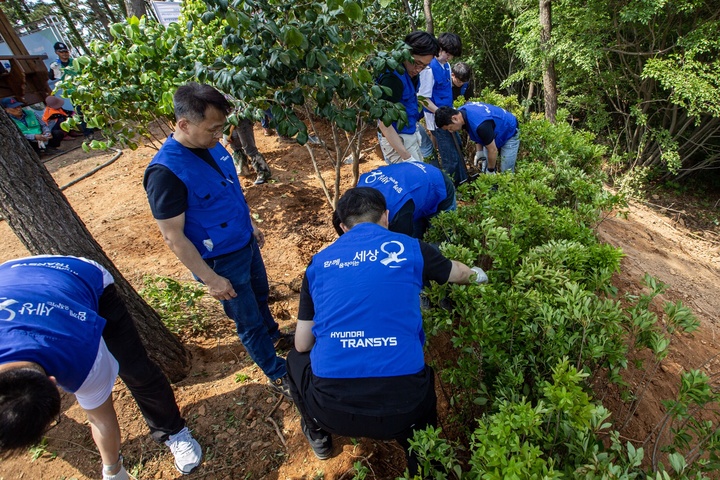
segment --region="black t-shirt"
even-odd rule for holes
[[[188,193],[186,185],[166,166],[159,164],[155,164],[148,167],[145,173],[143,183],[148,199],[153,217],[158,220],[164,220],[176,217],[187,210],[187,199]],[[189,150],[211,166],[222,175],[224,175],[207,148],[195,148]]]
[[[312,407],[356,414],[375,415],[385,415],[395,413],[408,413],[417,407],[425,398],[433,384],[431,370],[425,368],[416,374],[390,377],[358,378],[347,379],[343,378],[323,378],[313,375],[306,400]],[[444,283],[448,281],[452,265],[451,261],[442,255],[438,249],[420,240],[420,249],[424,260],[423,281],[433,280],[439,283]],[[310,320],[314,318],[314,305],[310,295],[307,277],[304,277],[300,294],[298,320]],[[412,392],[412,396],[408,396],[408,392]]]
[[[493,119],[489,119],[482,122],[476,129],[476,135],[480,138],[483,145],[486,146],[493,142],[495,138],[495,123]],[[461,111],[465,123],[464,126],[465,129],[469,129],[470,125],[467,118],[467,112]]]
[[[470,99],[474,96],[474,88],[472,82],[468,82],[464,93],[461,94],[461,89],[462,91],[463,86],[458,87],[453,84],[452,89],[453,100],[455,100],[462,95],[466,101]]]

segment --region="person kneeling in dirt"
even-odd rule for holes
[[[271,177],[272,173],[263,155],[259,152],[255,142],[253,127],[253,122],[248,119],[240,119],[237,127],[233,126],[229,137],[229,142],[234,152],[232,156],[236,166],[240,168],[238,174],[244,177],[248,177],[253,174],[249,165],[251,165],[257,175],[254,185],[266,183]]]
[[[166,443],[174,455],[176,468],[186,475],[202,462],[202,450],[189,431],[180,413],[171,387],[160,368],[148,357],[131,317],[116,288],[110,273],[96,262],[78,257],[45,255],[12,260],[0,265],[0,348],[0,451],[25,448],[36,444],[60,412],[61,401],[57,386],[75,395],[79,405],[86,412],[103,464],[103,480],[122,480],[130,478],[124,467],[120,450],[120,430],[112,399],[112,390],[118,373],[135,399],[155,441]]]
[[[290,399],[285,360],[275,352],[292,346],[293,333],[281,333],[268,305],[269,285],[265,267],[260,250],[264,244],[264,233],[254,224],[229,152],[219,143],[227,118],[233,107],[226,97],[211,86],[192,82],[178,88],[173,98],[176,120],[176,130],[164,143],[146,169],[144,183],[151,210],[166,243],[177,257],[208,289],[208,293],[221,302],[227,316],[235,322],[238,335],[246,351],[268,378],[272,390]]]
[[[455,189],[451,178],[439,168],[426,163],[415,161],[408,161],[380,167],[359,177],[358,186],[374,188],[383,194],[387,202],[389,225],[389,231],[405,234],[421,240],[429,226],[429,219],[443,211],[452,211],[456,209]],[[343,234],[337,210],[333,214],[333,225],[340,236]]]
[[[435,248],[421,241],[387,230],[388,214],[382,193],[372,188],[357,187],[347,191],[339,200],[337,209],[345,235],[314,256],[306,271],[301,288],[295,347],[287,357],[291,392],[301,415],[301,428],[317,458],[326,459],[332,455],[332,434],[398,441],[406,451],[410,473],[417,472],[417,460],[407,451],[413,430],[435,425],[437,420],[433,370],[425,364],[423,351],[424,337],[419,298],[423,283],[430,280],[463,284],[488,280],[483,271],[446,258]]]

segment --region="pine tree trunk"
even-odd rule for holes
[[[86,54],[90,54],[90,50],[88,48],[79,32],[75,26],[75,23],[67,9],[61,0],[53,0],[55,4],[60,12],[61,16],[65,19],[67,26],[72,34],[75,43],[77,47],[81,47]]]
[[[127,14],[128,18],[135,16],[139,18],[146,14],[146,5],[144,0],[125,0],[126,10],[127,8]]]
[[[96,261],[102,265],[113,275],[116,284],[128,307],[150,356],[162,369],[172,382],[180,381],[190,370],[190,354],[181,343],[163,324],[158,315],[137,293],[122,275],[107,256],[69,204],[52,177],[7,114],[1,110],[0,115],[0,179],[0,213],[27,249],[33,254],[49,254],[82,256]]]
[[[109,40],[112,39],[112,36],[109,28],[110,20],[104,8],[101,8],[100,4],[98,0],[87,0],[88,4],[96,15],[98,20],[103,27],[105,38]]]

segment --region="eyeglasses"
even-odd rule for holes
[[[212,129],[206,129],[205,131],[213,136],[219,138],[223,136],[224,128],[225,130],[225,125],[223,125],[218,128]],[[196,123],[192,122],[188,120],[188,122],[196,126],[200,127],[200,125]]]
[[[418,59],[413,59],[413,66],[417,69],[421,70],[427,67],[429,65],[422,62],[417,60]]]

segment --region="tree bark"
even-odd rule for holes
[[[403,0],[403,3],[405,7],[409,20],[411,28],[412,32],[413,31],[417,30],[417,28],[414,16],[413,17],[411,6],[410,8],[409,0]]]
[[[552,0],[539,0],[539,12],[541,28],[540,43],[540,47],[543,52],[544,63],[543,82],[545,102],[545,118],[555,125],[558,105],[557,100],[556,74],[551,49],[552,18],[551,9]]]
[[[116,284],[127,305],[149,355],[162,369],[172,382],[179,381],[188,374],[190,367],[190,354],[176,337],[164,326],[157,313],[140,297],[107,256],[69,204],[52,177],[7,114],[3,110],[0,114],[0,179],[0,213],[23,244],[32,254],[49,254],[81,256],[95,260],[106,268],[113,275]]]
[[[65,20],[68,28],[72,34],[74,41],[76,46],[81,47],[86,54],[90,54],[90,51],[84,41],[81,35],[75,26],[75,23],[67,9],[64,5],[61,0],[53,0],[59,11],[61,15]]]
[[[434,36],[434,25],[432,13],[432,0],[424,0],[423,4],[424,6],[424,12],[426,24],[426,31]]]
[[[109,40],[112,39],[109,26],[110,24],[110,20],[104,8],[101,8],[99,0],[87,0],[88,4],[92,10],[103,27],[105,38]]]
[[[125,0],[126,10],[127,8],[127,14],[128,18],[135,16],[139,18],[146,14],[146,6],[144,0]]]

